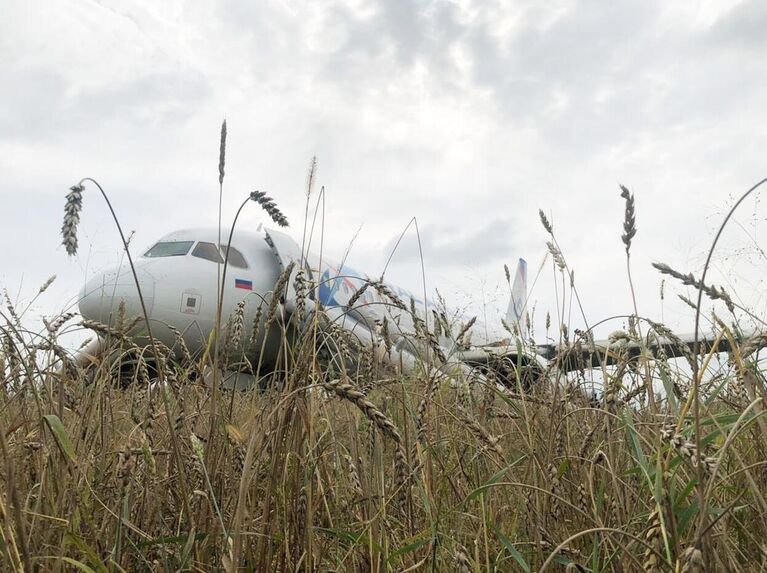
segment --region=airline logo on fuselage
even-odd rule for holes
[[[326,307],[346,306],[351,296],[371,280],[365,274],[345,265],[338,267],[328,265],[321,275],[319,287],[319,300]],[[389,303],[374,288],[368,288],[361,296],[358,304]],[[386,283],[388,288],[407,303],[412,297],[417,305],[423,305],[423,301],[408,291],[391,283]],[[429,300],[429,307],[434,306]]]

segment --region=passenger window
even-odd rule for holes
[[[199,242],[192,252],[192,256],[203,259],[209,260],[215,262],[219,262],[223,263],[223,260],[215,244],[206,242]]]
[[[193,244],[193,241],[170,241],[166,242],[158,242],[145,253],[144,256],[152,258],[157,257],[182,256],[186,255]]]
[[[234,247],[230,247],[229,250],[228,261],[228,265],[239,268],[248,268],[247,262],[241,252]],[[227,251],[226,245],[221,245],[221,251],[223,255],[226,255]]]

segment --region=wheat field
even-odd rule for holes
[[[271,307],[256,319],[256,329],[277,324],[284,338],[276,372],[264,376],[258,389],[231,392],[205,382],[205,371],[251,351],[236,311],[221,338],[221,351],[191,355],[181,342],[172,350],[157,344],[139,348],[129,333],[137,321],[121,315],[112,327],[89,322],[69,313],[48,319],[38,331],[25,325],[9,298],[0,314],[0,483],[0,562],[6,571],[308,571],[484,571],[686,572],[767,570],[767,432],[765,368],[758,352],[767,340],[763,333],[745,337],[731,325],[742,311],[723,290],[661,264],[657,270],[727,307],[730,317],[716,318],[718,338],[728,343],[729,354],[683,352],[677,359],[648,351],[653,335],[675,340],[670,330],[629,310],[626,330],[614,338],[612,366],[567,370],[559,359],[534,372],[514,360],[481,373],[455,370],[445,376],[439,357],[406,374],[387,366],[380,358],[390,348],[366,348],[342,329],[329,328],[318,304],[307,327],[298,331]],[[105,341],[100,354],[86,361],[60,343],[60,337],[86,327]],[[68,195],[63,233],[68,252],[76,252],[82,183]],[[541,214],[556,272],[572,296],[572,274],[547,218]],[[561,339],[561,358],[588,345],[589,332],[568,332],[567,325],[547,325]],[[623,242],[628,260],[636,231],[634,196],[622,187],[625,210]],[[271,198],[250,196],[273,217],[285,219]],[[428,347],[437,326],[414,318]],[[222,133],[219,183],[223,192],[225,128]],[[643,349],[638,355],[627,352],[626,340]],[[284,289],[289,270],[274,290]],[[589,391],[597,378],[601,392]],[[701,303],[689,301],[699,316]]]
[[[116,328],[107,338],[121,360],[98,362],[85,371],[56,342],[56,333],[77,321],[51,324],[48,332],[30,334],[11,321],[3,327],[0,404],[3,455],[2,554],[4,570],[161,571],[538,571],[756,571],[765,568],[767,458],[765,454],[764,375],[747,340],[739,344],[700,388],[696,421],[693,380],[673,360],[629,359],[605,370],[606,390],[597,401],[579,386],[585,379],[577,372],[567,377],[547,372],[548,379],[506,388],[491,379],[446,382],[425,369],[418,375],[397,375],[366,359],[353,369],[326,367],[309,345],[292,345],[287,376],[274,376],[264,390],[216,393],[201,380],[202,359],[149,363]],[[647,376],[666,384],[671,392],[650,404],[643,393]]]

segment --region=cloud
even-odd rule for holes
[[[764,54],[763,50],[767,45],[767,38],[764,31],[767,26],[767,4],[756,0],[747,0],[735,4],[731,9],[716,20],[709,31],[711,39],[731,46],[737,49],[742,48],[750,51],[754,50],[756,56],[762,58]]]
[[[697,2],[623,1],[481,2],[356,0],[279,2],[87,1],[29,3],[11,0],[0,7],[0,164],[6,189],[0,223],[6,236],[25,241],[25,248],[9,255],[0,277],[6,285],[53,270],[74,285],[113,255],[113,232],[96,197],[89,193],[81,227],[95,246],[91,261],[63,262],[56,235],[65,189],[86,173],[102,179],[127,229],[136,228],[142,244],[176,227],[212,224],[217,218],[218,127],[224,115],[230,123],[224,217],[232,215],[244,193],[258,187],[269,192],[293,222],[302,219],[306,165],[312,154],[320,159],[319,183],[327,188],[325,216],[328,254],[340,256],[355,228],[365,222],[353,256],[380,269],[393,239],[413,215],[420,223],[428,270],[463,281],[456,268],[472,265],[501,278],[500,264],[522,254],[533,263],[546,249],[537,216],[539,206],[552,217],[559,240],[576,273],[584,304],[596,300],[599,313],[619,313],[631,307],[620,238],[622,207],[616,183],[627,183],[636,194],[639,231],[632,256],[641,309],[656,310],[658,279],[648,262],[661,259],[683,270],[696,270],[726,199],[763,175],[767,117],[761,3],[747,0],[727,9]],[[406,281],[419,254],[410,234],[400,248]],[[550,301],[553,280],[542,278],[538,287],[542,301]],[[262,214],[248,208],[243,223],[257,225]]]
[[[511,241],[511,222],[506,219],[498,219],[478,224],[474,223],[468,224],[462,229],[443,225],[425,226],[420,233],[420,243],[426,267],[464,267],[468,264],[473,265],[483,265],[514,257],[514,246]],[[391,238],[384,249],[386,253],[395,252],[393,259],[396,262],[419,260],[420,256],[418,237],[413,232],[404,238],[394,252],[399,235]]]
[[[211,94],[211,89],[199,74],[178,72],[148,72],[123,82],[85,88],[73,93],[73,86],[64,76],[51,70],[37,69],[33,70],[21,70],[4,74],[3,84],[7,86],[24,86],[24,90],[10,90],[3,98],[4,104],[0,112],[0,139],[31,142],[38,141],[67,140],[74,131],[87,132],[98,126],[129,126],[133,129],[140,129],[148,125],[184,123],[206,104]]]

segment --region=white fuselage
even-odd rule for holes
[[[320,303],[345,328],[366,330],[369,338],[372,324],[387,319],[395,339],[412,336],[414,330],[411,316],[395,307],[373,287],[367,289],[348,315],[346,307],[350,297],[369,280],[368,276],[348,267],[311,254],[302,255],[300,248],[288,235],[274,231],[236,231],[233,236],[223,289],[222,322],[226,322],[240,301],[245,300],[243,340],[249,340],[259,304],[264,314],[270,303],[275,284],[289,261],[304,265],[307,283],[316,285],[309,298]],[[209,342],[216,323],[217,297],[224,249],[218,249],[218,230],[209,228],[176,231],[163,237],[134,262],[153,336],[167,346],[178,351],[179,346],[174,329],[180,332],[191,353],[202,353]],[[113,326],[118,318],[120,304],[124,304],[126,317],[143,316],[135,280],[129,266],[123,265],[95,277],[86,284],[81,294],[80,310],[83,317]],[[251,360],[260,357],[263,364],[270,364],[277,356],[281,336],[266,336],[262,332],[256,343],[244,347]],[[408,306],[412,298],[420,316],[434,305],[394,285],[386,284]],[[225,246],[229,233],[222,233],[221,244]],[[295,272],[288,285],[288,293],[293,287]],[[442,342],[448,349],[452,343],[445,338]]]

